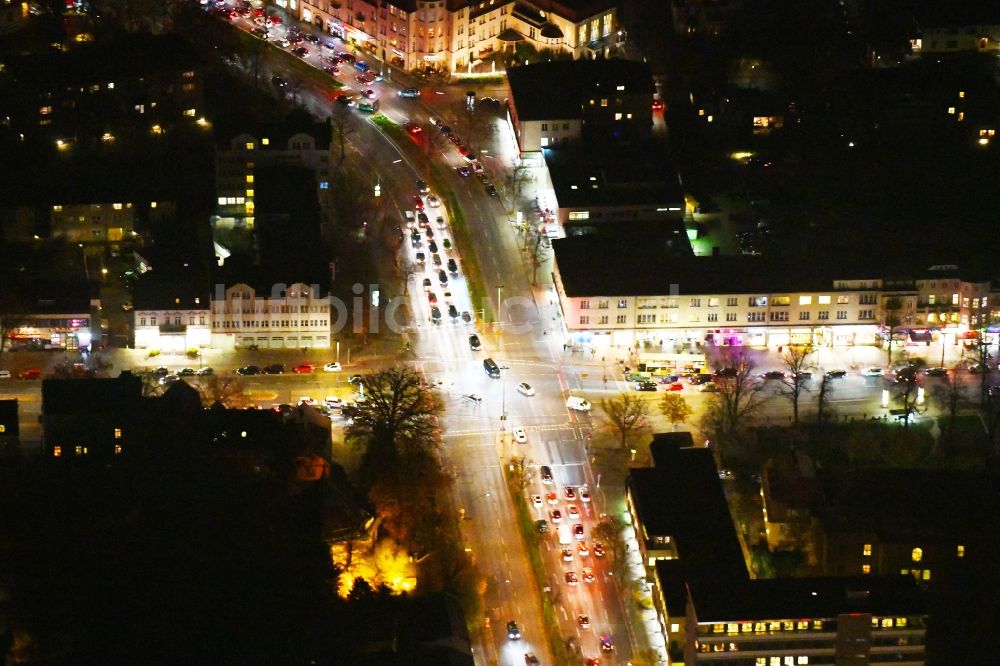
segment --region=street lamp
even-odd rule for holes
[[[502,356],[502,327],[501,316],[502,304],[501,297],[503,285],[497,285],[497,308],[495,316],[495,323],[497,342],[498,356]],[[504,433],[507,419],[506,408],[505,373],[501,371],[502,409],[500,420],[500,430]]]

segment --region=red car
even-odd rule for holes
[[[23,380],[33,380],[41,378],[41,371],[36,368],[32,368],[22,372],[18,374],[18,377]]]
[[[268,17],[272,23],[272,24],[277,25],[281,24],[282,20],[278,15],[272,14],[268,16]]]
[[[405,129],[410,135],[415,136],[419,135],[422,131],[422,127],[420,125],[413,123],[407,123],[404,127]]]
[[[655,112],[664,110],[664,105],[661,100],[655,99],[652,103],[652,110]]]
[[[309,374],[314,372],[315,368],[312,363],[302,363],[294,367],[293,372],[301,374]]]
[[[683,384],[679,382],[675,382],[669,386],[669,390],[672,391],[682,391],[684,387],[684,385]]]
[[[414,195],[412,199],[416,210],[421,211],[425,208],[422,200],[420,196]]]

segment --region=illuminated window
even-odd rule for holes
[[[120,428],[115,428],[114,431],[114,438],[119,440],[122,436],[122,429]]]
[[[909,570],[905,568],[904,568],[900,570],[900,574],[903,575],[907,575],[909,572]]]
[[[812,628],[815,630],[822,630],[823,628],[823,622],[820,620],[814,620],[812,624]]]
[[[956,550],[956,556],[960,558],[964,557],[965,552],[965,548],[964,545],[957,545]]]
[[[953,306],[954,304],[956,307],[959,303],[959,294],[953,292],[951,301]]]
[[[726,628],[727,633],[738,633],[739,629],[738,624],[734,623],[727,623]]]
[[[959,91],[958,96],[960,99],[964,99],[965,97],[965,92],[963,91]]]
[[[192,108],[190,108],[183,111],[183,115],[186,117],[194,117],[196,114],[196,109]]]
[[[263,138],[262,141],[262,145],[267,146],[269,146],[269,138]]]
[[[798,298],[799,305],[812,305],[812,296],[808,295],[803,295]]]
[[[252,142],[247,142],[244,147],[248,150],[254,150],[255,146],[256,145]]]
[[[713,633],[723,633],[724,629],[724,625],[722,624],[714,624],[713,627]]]
[[[250,184],[254,183],[254,175],[252,174],[247,174],[246,177],[246,183]]]
[[[114,447],[114,453],[115,455],[119,455],[121,454],[123,449],[121,445],[116,444]]]
[[[674,633],[679,632],[679,624],[677,623],[672,623],[670,626],[670,632]]]
[[[931,572],[929,569],[925,569],[922,573],[922,580],[927,581],[931,579]]]
[[[806,630],[810,627],[808,621],[798,621],[797,623],[797,627],[795,627],[799,630]]]
[[[110,82],[107,84],[107,88],[110,90],[115,88],[115,84],[114,82]]]
[[[956,111],[955,107],[953,105],[952,107],[948,107],[948,114],[954,115]]]
[[[905,618],[897,618],[896,621],[896,626],[899,627],[903,627],[907,626],[907,619]]]
[[[88,451],[86,446],[77,445],[76,447],[75,445],[75,454],[79,456],[80,455],[86,455]]]
[[[50,106],[42,106],[44,107],[40,107],[39,111],[40,115],[50,115],[52,112],[52,107]]]
[[[606,98],[602,98],[600,101],[600,106],[603,107],[607,107],[608,105],[608,99]]]
[[[626,119],[632,119],[632,113],[627,113],[626,115]]]
[[[863,549],[863,556],[869,557],[872,553],[872,545],[870,544],[864,544]]]
[[[254,190],[252,189],[247,189],[246,192],[246,197],[248,198],[252,198],[254,195]]]
[[[816,298],[818,299],[817,300],[818,304],[830,304],[832,298],[828,295],[821,295]]]
[[[53,456],[56,457],[61,457],[62,453],[62,447],[57,445],[53,447]]]
[[[911,556],[913,562],[920,562],[922,559],[922,549],[918,547],[912,550]]]
[[[796,662],[796,663],[801,665],[805,664],[809,664],[809,658],[810,657],[802,655],[804,656],[798,656]]]
[[[862,565],[862,573],[865,574],[870,574],[871,572],[871,565],[867,564],[863,564],[865,565]]]

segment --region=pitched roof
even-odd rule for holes
[[[117,378],[44,379],[42,383],[42,410],[45,416],[78,414],[109,413],[128,411],[138,408],[142,401],[142,379],[128,371],[122,371]]]
[[[654,89],[652,77],[648,66],[639,62],[615,59],[605,60],[552,61],[507,69],[507,76],[519,121],[582,118],[582,102],[596,90],[614,90],[619,86],[624,86],[627,94],[653,94]]]

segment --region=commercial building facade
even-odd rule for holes
[[[496,2],[461,0],[395,0],[379,3],[363,0],[275,0],[274,4],[285,9],[298,18],[344,40],[347,45],[367,52],[384,61],[408,70],[426,69],[467,72],[493,53],[514,49],[515,44],[523,42],[538,50],[548,50],[578,58],[607,54],[617,37],[616,3],[608,0],[590,0],[572,3],[547,0],[503,0]]]
[[[252,346],[275,349],[330,348],[331,330],[331,301],[318,286],[300,283],[276,285],[269,290],[258,290],[245,283],[237,283],[224,288],[218,286],[211,302],[211,325],[213,346],[247,348]]]

